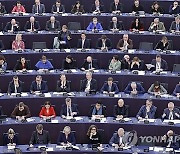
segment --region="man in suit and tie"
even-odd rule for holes
[[[129,49],[132,49],[133,47],[133,41],[130,39],[129,38],[128,34],[124,34],[122,39],[120,39],[117,45],[117,49],[119,50],[126,51]]]
[[[25,25],[24,30],[28,32],[38,32],[40,30],[40,26],[38,21],[35,20],[35,17],[31,16],[29,21],[27,21]]]
[[[97,81],[96,80],[92,78],[92,73],[91,72],[87,72],[86,75],[86,79],[82,80],[81,86],[80,87],[81,91],[87,92],[87,93],[92,90],[97,91]]]
[[[11,21],[7,23],[4,29],[5,32],[16,32],[20,30],[19,21],[18,23],[15,19],[11,19]]]
[[[8,89],[8,93],[7,91],[8,94],[15,93],[21,93],[23,90],[23,82],[18,79],[18,76],[14,76],[13,79],[9,84]]]
[[[98,39],[96,46],[96,48],[102,50],[103,51],[107,51],[111,49],[112,49],[112,43],[110,39],[109,38],[108,39],[106,35],[102,35],[101,38]]]
[[[106,94],[111,94],[109,93],[115,94],[119,93],[119,91],[118,87],[116,83],[113,83],[113,78],[111,77],[109,77],[107,82],[105,83],[104,84],[100,91],[101,93]]]
[[[72,102],[71,98],[66,98],[65,101],[66,104],[63,104],[61,109],[61,113],[60,114],[62,118],[73,117],[78,115],[79,113],[77,104],[72,104]]]
[[[51,12],[55,14],[59,13],[62,12],[60,13],[65,13],[65,9],[64,5],[62,5],[60,0],[56,0],[56,2],[52,7]]]
[[[88,39],[86,39],[86,34],[85,33],[81,33],[81,39],[78,39],[77,48],[84,49],[90,49],[91,45],[90,44],[90,40]]]
[[[98,69],[98,66],[97,61],[93,60],[91,56],[88,56],[84,62],[81,68],[82,71],[89,70],[91,71],[95,69]]]
[[[145,92],[145,90],[140,83],[132,82],[128,84],[124,91],[124,93],[133,95],[144,94]]]
[[[166,30],[164,24],[164,23],[159,21],[159,18],[155,18],[153,22],[151,24],[148,30],[151,32],[165,32]]]
[[[124,26],[122,21],[118,21],[117,17],[112,17],[112,21],[110,21],[109,28],[109,30],[113,32],[117,31],[121,31],[124,30]]]
[[[155,117],[157,106],[156,108],[153,104],[152,106],[153,103],[152,100],[148,99],[147,101],[146,99],[146,104],[142,106],[136,116],[136,117],[138,120],[142,120],[143,118],[148,119],[155,119]]]
[[[169,102],[168,104],[168,108],[164,109],[163,116],[162,114],[162,119],[166,119],[173,120],[180,119],[180,110],[179,109],[174,107],[174,103],[173,102]]]
[[[45,13],[45,5],[40,3],[40,0],[35,0],[35,3],[32,8],[32,13],[35,14],[41,14]]]
[[[40,93],[47,93],[48,91],[48,87],[46,81],[44,81],[42,80],[42,76],[38,75],[37,74],[35,81],[33,81],[30,88],[30,92],[33,94]]]
[[[51,16],[49,21],[46,22],[46,30],[49,31],[59,31],[60,29],[60,22],[56,20],[54,16]]]
[[[175,22],[174,20],[171,24],[170,29],[169,31],[173,33],[176,32],[180,32],[180,15],[176,17],[175,18]]]
[[[110,8],[110,12],[114,14],[121,13],[122,13],[123,9],[123,7],[121,3],[120,4],[119,0],[113,0],[115,1],[111,3]]]

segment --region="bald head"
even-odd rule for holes
[[[119,107],[123,107],[124,104],[124,100],[123,99],[119,99],[118,101],[118,105]]]

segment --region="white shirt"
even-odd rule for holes
[[[161,69],[161,63],[160,62],[156,62],[156,71]]]
[[[59,12],[59,7],[57,7],[57,12]]]
[[[84,48],[84,44],[85,40],[82,39],[82,50]]]
[[[87,82],[85,92],[86,90],[89,91],[90,90],[90,86],[91,80],[88,80]]]

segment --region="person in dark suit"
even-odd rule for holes
[[[114,108],[113,113],[115,118],[124,119],[122,118],[127,118],[129,115],[128,116],[129,112],[129,106],[124,104],[124,100],[123,99],[119,99],[118,102],[118,104],[113,106],[115,107]]]
[[[137,119],[140,120],[144,118],[147,119],[155,119],[156,116],[155,116],[157,108],[157,107],[154,106],[152,100],[148,99],[147,101],[146,99],[146,104],[141,107],[136,116]]]
[[[28,32],[37,32],[41,29],[40,26],[39,22],[35,20],[35,17],[31,16],[29,21],[27,21],[24,27],[24,30]]]
[[[40,3],[40,0],[35,0],[35,3],[32,8],[32,13],[35,14],[41,14],[45,13],[45,5]]]
[[[10,95],[12,93],[21,93],[23,90],[23,82],[19,80],[18,76],[14,76],[13,79],[9,84],[7,93]]]
[[[141,6],[139,0],[134,0],[134,3],[132,7],[132,13],[134,13],[134,14],[139,12],[140,11],[144,11],[144,9],[142,5]]]
[[[93,90],[96,91],[97,91],[97,81],[96,80],[92,78],[92,73],[91,72],[87,72],[86,75],[86,79],[82,80],[82,82],[80,86],[80,90],[83,91],[87,92],[87,93]]]
[[[180,81],[176,86],[173,92],[173,95],[179,97],[180,97]]]
[[[180,7],[178,3],[179,2],[175,0],[171,6],[169,8],[169,13],[172,14],[179,14],[180,12]]]
[[[60,22],[54,19],[56,18],[53,16],[51,16],[49,21],[46,22],[46,30],[49,31],[56,31],[60,30]]]
[[[150,69],[153,71],[164,71],[168,70],[168,66],[167,62],[163,59],[162,60],[161,55],[156,55],[156,59],[153,59],[151,62],[152,66],[153,65],[155,66]]]
[[[37,74],[35,81],[34,80],[31,84],[30,91],[32,94],[40,93],[38,92],[43,93],[47,93],[48,91],[48,87],[46,81],[44,81],[42,80],[42,76],[38,75]]]
[[[122,21],[118,21],[117,17],[112,17],[112,21],[110,21],[109,28],[110,32],[111,30],[112,32],[125,30],[124,27],[123,22]]]
[[[119,90],[117,84],[113,82],[113,78],[111,77],[109,77],[107,82],[104,83],[102,88],[101,88],[100,92],[104,94],[111,94],[109,93],[115,94],[119,93]]]
[[[131,70],[144,70],[144,62],[137,57],[134,57],[131,62],[130,67]]]
[[[65,74],[61,74],[60,78],[61,79],[57,81],[56,91],[59,92],[70,92],[70,81],[66,80],[66,78]]]
[[[76,62],[71,55],[67,55],[66,57],[62,62],[62,69],[65,70],[72,69],[76,69]]]
[[[13,129],[11,128],[10,128],[7,133],[3,135],[3,145],[6,146],[14,146],[18,145],[18,139],[17,135]]]
[[[100,1],[99,0],[95,0],[94,3],[91,8],[91,12],[94,14],[102,13],[105,12],[104,5],[100,4]]]
[[[72,117],[80,115],[79,114],[78,108],[77,104],[73,104],[71,100],[71,98],[66,98],[65,101],[66,104],[63,104],[61,110],[60,114],[62,118]]]
[[[122,65],[122,69],[129,70],[131,65],[131,63],[129,55],[124,55],[124,56],[121,63]]]
[[[62,133],[61,131],[57,140],[57,144],[60,145],[69,147],[73,145],[76,145],[76,141],[74,133],[71,132],[71,128],[69,126],[65,126]]]
[[[81,68],[82,71],[89,70],[99,69],[98,68],[98,66],[97,61],[93,60],[91,56],[88,56],[82,65]]]
[[[81,14],[85,12],[83,7],[84,6],[80,4],[80,1],[76,1],[75,5],[72,6],[71,14],[72,13],[73,14],[77,14],[81,13]]]
[[[0,14],[6,14],[7,13],[5,7],[5,5],[4,7],[0,1]]]
[[[36,127],[36,131],[33,131],[33,132],[31,136],[30,142],[29,143],[30,147],[33,147],[35,143],[36,144],[50,144],[51,141],[50,138],[49,132],[45,130],[43,130],[43,126],[42,124],[38,124]]]
[[[60,13],[65,13],[65,9],[64,5],[62,5],[60,0],[56,0],[56,3],[52,6],[51,13],[52,13],[56,14],[62,12]]]
[[[151,13],[154,14],[163,14],[164,12],[163,8],[161,7],[157,1],[153,2],[153,3],[151,7]]]
[[[112,43],[110,39],[109,38],[108,39],[106,35],[102,35],[101,38],[98,39],[96,46],[96,48],[102,50],[103,51],[107,51],[111,49],[112,49]]]
[[[118,13],[122,13],[123,11],[123,7],[121,3],[120,4],[119,0],[113,0],[115,1],[111,3],[110,6],[110,12],[115,14]]]
[[[155,49],[158,50],[168,50],[170,45],[170,44],[166,36],[163,36],[161,40],[156,44]]]
[[[18,59],[17,62],[13,70],[15,71],[18,70],[22,70],[23,71],[31,69],[30,68],[30,63],[24,58],[26,57],[20,57],[19,61]]]
[[[117,49],[124,51],[129,50],[127,49],[132,49],[133,47],[133,41],[132,40],[128,38],[128,34],[124,34],[123,37],[123,39],[120,39],[117,45]]]
[[[145,92],[145,90],[140,83],[132,82],[128,84],[124,91],[124,93],[129,94],[136,95],[140,94],[144,94]]]
[[[77,48],[86,49],[90,49],[91,48],[91,44],[89,39],[86,39],[86,34],[85,33],[81,33],[81,39],[78,39]]]
[[[175,16],[175,21],[172,22],[170,27],[169,31],[173,33],[176,32],[180,32],[180,15],[176,17]]]
[[[174,107],[174,103],[173,102],[169,102],[168,104],[168,108],[164,109],[164,111],[162,117],[163,121],[165,119],[173,120],[180,119],[180,110],[179,109]]]
[[[134,21],[133,20],[131,24],[130,31],[136,32],[145,30],[144,29],[143,21],[142,23],[140,20],[140,18],[135,18]]]
[[[16,32],[20,30],[19,21],[18,23],[15,19],[11,19],[11,21],[7,23],[4,29],[5,32]]]

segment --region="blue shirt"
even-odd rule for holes
[[[97,29],[98,31],[102,31],[103,29],[100,23],[97,23],[95,26],[93,22],[91,22],[88,26],[86,30],[88,31],[92,31],[93,29]]]
[[[177,93],[180,93],[180,84],[177,84],[173,92],[173,96],[174,94],[176,97]]]
[[[39,69],[53,69],[53,67],[50,61],[48,59],[44,64],[42,61],[38,61],[36,65],[35,66]]]

